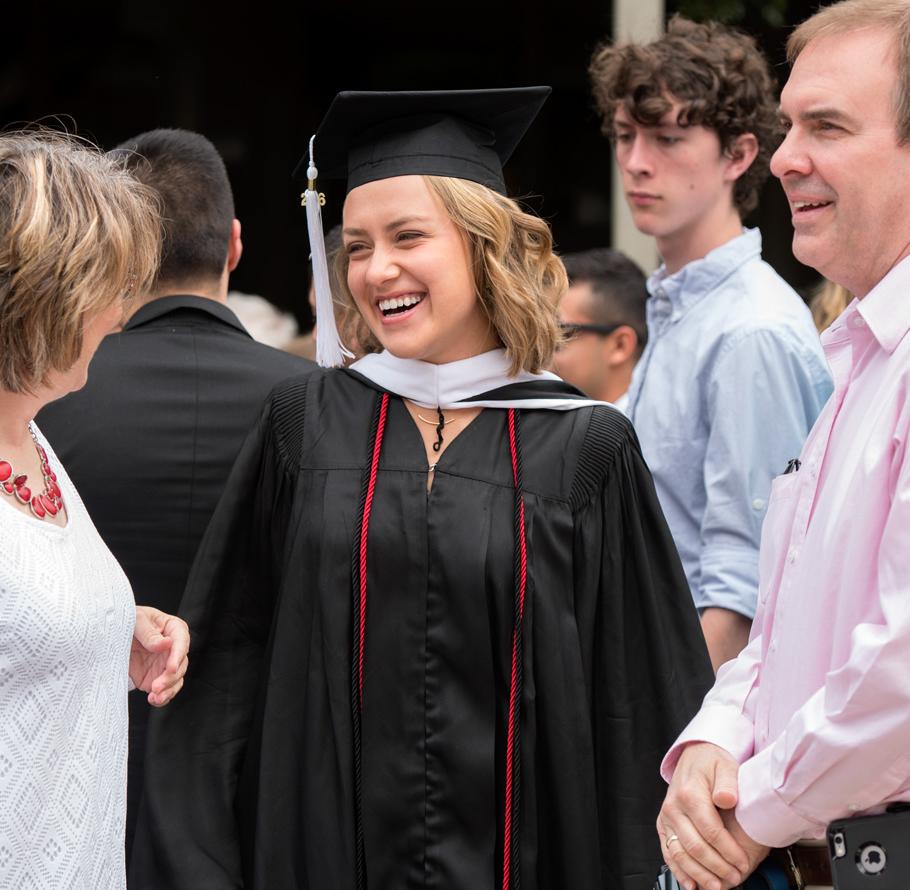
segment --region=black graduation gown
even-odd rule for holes
[[[131,889],[345,890],[354,886],[354,810],[351,691],[351,563],[378,392],[352,374],[335,370],[278,386],[241,453],[191,574],[182,610],[193,631],[191,666],[183,693],[152,720],[146,796],[131,871]],[[665,789],[657,771],[661,757],[698,706],[713,678],[686,580],[629,422],[614,409],[590,406],[575,411],[521,411],[528,582],[522,640],[520,863],[523,890],[650,889],[661,860],[654,823]],[[429,494],[423,442],[400,398],[391,397],[369,528],[362,747],[365,855],[369,890],[421,887],[491,890],[501,886],[504,770],[514,592],[514,493],[505,410],[484,410],[443,452]]]

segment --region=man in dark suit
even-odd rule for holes
[[[160,196],[164,226],[161,267],[153,294],[139,295],[121,332],[105,338],[97,352],[85,388],[47,407],[37,419],[77,487],[101,535],[130,578],[137,601],[176,613],[197,547],[224,486],[235,457],[268,392],[278,381],[312,370],[313,363],[255,342],[226,305],[229,274],[237,267],[242,251],[241,232],[224,163],[212,144],[199,134],[178,130],[154,130],[120,145],[134,174]],[[127,847],[128,862],[143,783],[145,731],[149,707],[141,696],[131,696]]]

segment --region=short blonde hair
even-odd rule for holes
[[[153,281],[159,260],[161,230],[155,194],[135,180],[119,162],[88,143],[57,133],[38,131],[0,134],[0,387],[10,392],[31,393],[47,382],[52,371],[66,372],[80,356],[85,317],[103,310],[132,291],[145,291]]]
[[[893,34],[898,77],[893,96],[897,134],[900,145],[910,141],[910,4],[905,0],[841,0],[823,8],[796,28],[789,38],[787,44],[787,59],[792,66],[800,54],[812,41],[825,37],[863,30],[880,29]]]
[[[516,202],[480,184],[462,179],[427,175],[423,178],[431,192],[440,200],[448,215],[464,234],[468,243],[477,296],[495,332],[502,343],[511,362],[510,374],[516,375],[521,370],[536,372],[549,364],[560,335],[556,307],[568,284],[562,261],[554,254],[552,235],[547,224],[537,217],[523,211]],[[343,339],[357,343],[364,352],[373,352],[381,348],[358,312],[347,284],[348,256],[341,249],[335,259],[335,273],[341,298],[341,326]]]

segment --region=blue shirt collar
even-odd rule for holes
[[[661,265],[648,279],[647,288],[652,298],[648,306],[649,313],[660,308],[655,304],[668,302],[671,316],[679,317],[703,299],[744,263],[761,255],[761,234],[757,228],[745,229],[743,233],[711,251],[704,257],[691,262],[672,275],[668,274],[665,265]]]

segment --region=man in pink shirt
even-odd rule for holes
[[[793,71],[780,99],[786,136],[770,167],[783,184],[792,210],[795,256],[859,297],[824,334],[823,342],[836,387],[791,471],[775,480],[761,542],[759,604],[748,648],[722,668],[701,709],[663,761],[663,774],[671,784],[657,823],[667,863],[686,890],[726,890],[747,879],[772,848],[790,848],[778,858],[802,864],[804,885],[830,886],[824,847],[811,849],[833,819],[883,811],[888,802],[910,799],[910,340],[910,35],[910,4],[905,0],[845,0],[821,10],[793,33],[787,48]]]

